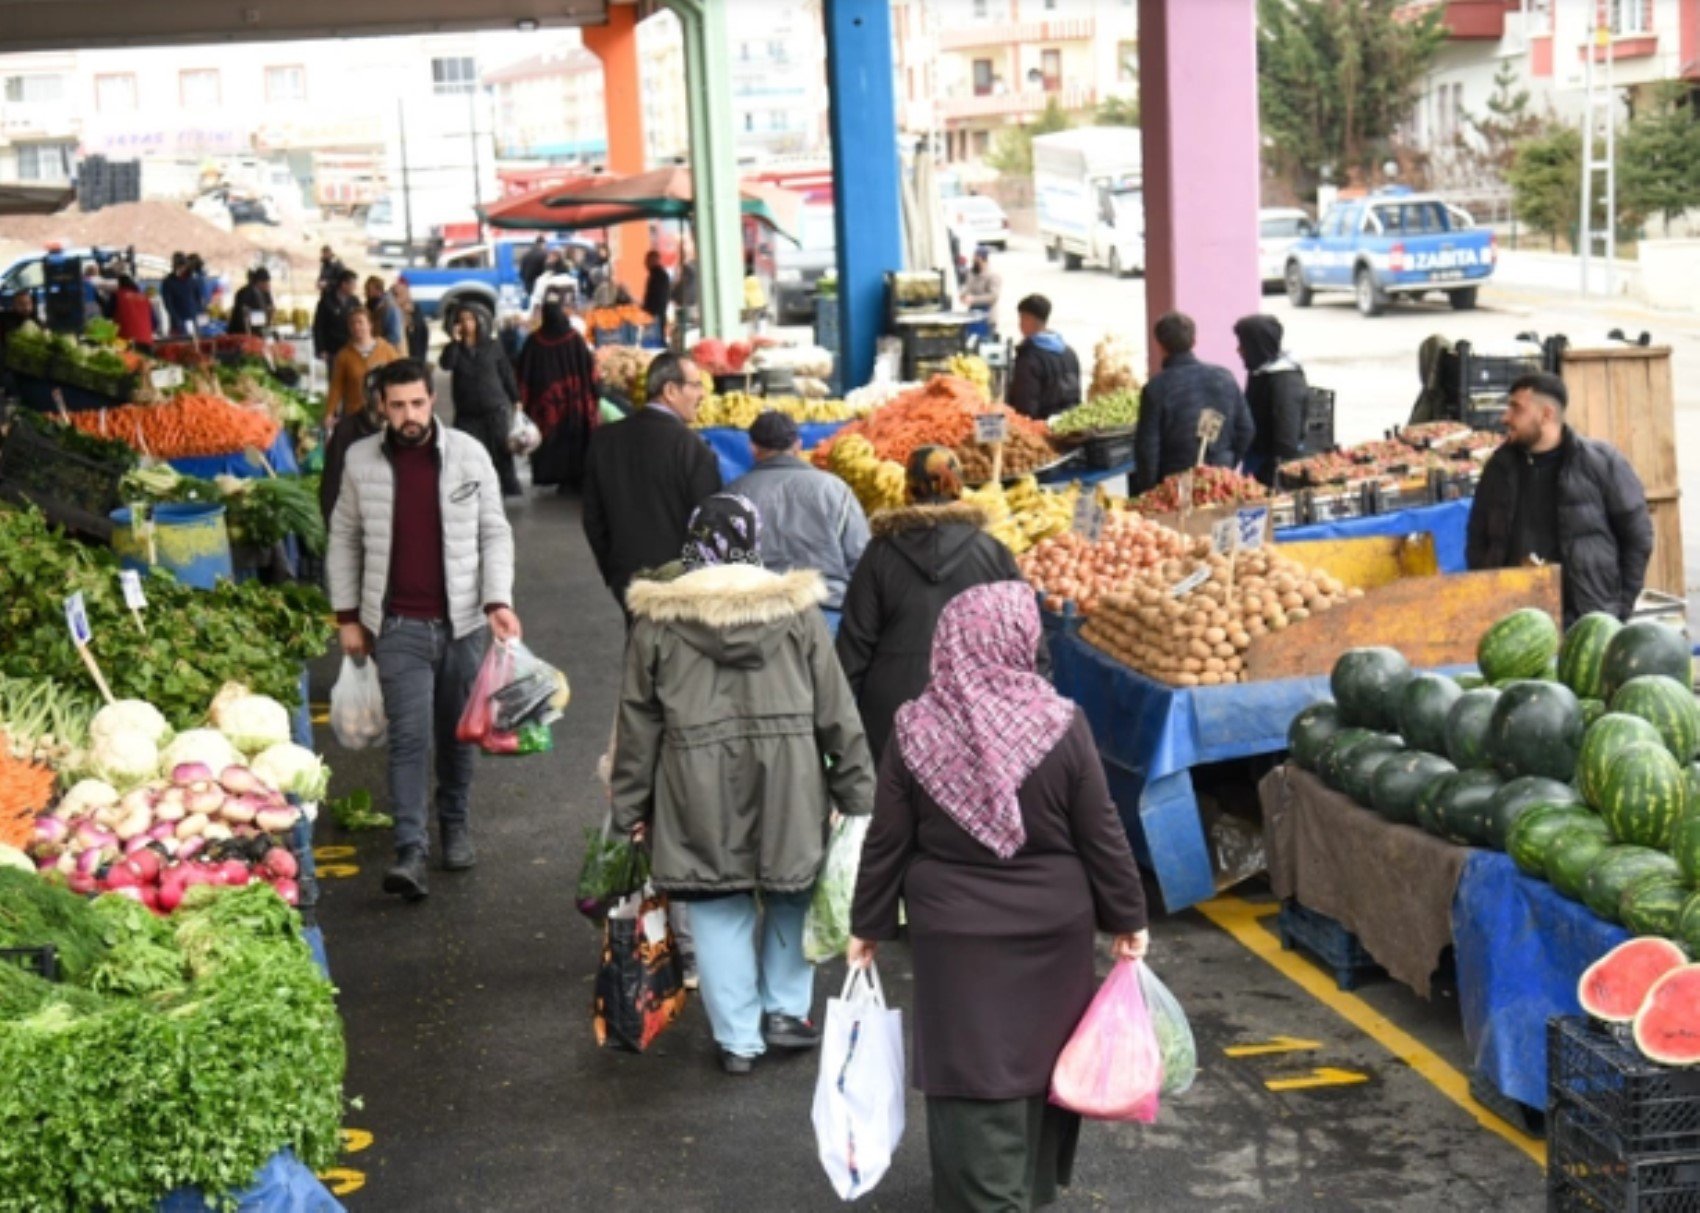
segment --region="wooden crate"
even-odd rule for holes
[[[1610,443],[1624,454],[1643,482],[1654,529],[1655,541],[1645,586],[1687,599],[1680,512],[1680,490],[1670,349],[1662,346],[1564,350],[1562,373],[1571,397],[1566,419],[1578,433]]]

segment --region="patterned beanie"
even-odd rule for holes
[[[761,518],[754,503],[739,494],[719,493],[704,500],[691,517],[681,559],[687,569],[693,570],[705,567],[736,563],[761,565],[760,544]]]

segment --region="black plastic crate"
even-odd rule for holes
[[[126,469],[115,463],[101,463],[63,448],[26,420],[13,421],[0,454],[0,491],[10,498],[28,501],[50,510],[57,520],[65,521],[83,531],[104,536],[110,533],[110,512],[123,504],[120,486]]]
[[[1554,1018],[1548,1024],[1548,1069],[1551,1100],[1572,1105],[1591,1116],[1590,1128],[1620,1139],[1626,1153],[1690,1150],[1700,1156],[1700,1069],[1674,1069],[1648,1061],[1630,1043],[1619,1039],[1614,1031],[1578,1017]]]
[[[905,359],[925,360],[932,359],[946,359],[966,351],[966,325],[957,323],[935,324],[916,324],[898,324],[897,331],[902,338]]]
[[[1132,462],[1135,454],[1135,428],[1130,426],[1096,432],[1089,436],[1084,443],[1083,456],[1087,467],[1099,470],[1115,467]]]
[[[1562,1102],[1548,1112],[1548,1213],[1700,1213],[1700,1151],[1627,1153],[1607,1137],[1592,1130],[1588,1112]]]
[[[57,947],[53,945],[45,945],[38,947],[0,948],[0,963],[17,964],[32,970],[39,976],[48,981],[58,981]]]
[[[1335,392],[1330,389],[1311,387],[1308,392],[1304,409],[1301,431],[1301,446],[1306,455],[1332,450],[1335,445]]]
[[[1381,972],[1381,968],[1355,935],[1334,919],[1303,906],[1290,898],[1283,901],[1277,920],[1278,933],[1284,950],[1293,950],[1295,946],[1302,946],[1332,970],[1339,990],[1356,989],[1365,977]]]

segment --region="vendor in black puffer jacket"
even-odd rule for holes
[[[1023,579],[1010,551],[982,529],[988,519],[978,506],[960,502],[962,469],[947,448],[928,446],[915,449],[908,462],[909,507],[876,513],[869,521],[872,538],[857,564],[846,591],[836,651],[857,702],[872,753],[877,762],[890,735],[897,708],[923,692],[928,682],[934,629],[940,612],[953,597],[969,588],[992,582]],[[1048,671],[1048,651],[1041,647],[1041,671]]]
[[[1303,426],[1309,388],[1303,369],[1282,349],[1283,327],[1274,316],[1252,315],[1239,319],[1233,327],[1239,343],[1238,351],[1248,374],[1244,393],[1254,425],[1254,435],[1247,461],[1249,469],[1265,484],[1274,487],[1280,463],[1300,458],[1306,452],[1303,445]]]
[[[1558,376],[1535,372],[1513,383],[1504,422],[1508,438],[1488,462],[1473,501],[1468,526],[1466,561],[1471,569],[1518,567],[1538,562],[1561,564],[1564,623],[1567,627],[1583,614],[1597,610],[1627,620],[1642,590],[1655,538],[1642,484],[1625,457],[1610,445],[1578,435],[1564,421],[1568,389]]]
[[[484,309],[466,304],[451,321],[453,338],[440,354],[440,367],[451,373],[451,392],[454,409],[454,427],[475,437],[484,445],[494,462],[505,497],[523,493],[508,444],[514,409],[521,398],[512,362],[492,334],[492,320]]]

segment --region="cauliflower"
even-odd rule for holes
[[[158,772],[160,761],[159,749],[150,736],[138,730],[112,731],[96,739],[88,755],[93,773],[119,790],[125,790],[153,778]]]
[[[168,777],[177,766],[187,763],[204,764],[215,776],[227,767],[241,764],[241,757],[224,734],[212,729],[195,729],[179,734],[159,757],[157,769]]]
[[[120,798],[120,792],[108,783],[98,779],[89,778],[79,781],[61,798],[55,810],[55,815],[65,818],[75,818],[117,804]]]
[[[323,800],[327,790],[330,772],[319,757],[311,751],[293,743],[286,742],[270,746],[254,759],[251,769],[257,777],[286,794],[292,794],[305,801]]]
[[[226,695],[236,684],[229,684],[214,702],[210,722],[245,755],[254,755],[274,745],[290,742],[292,731],[289,711],[279,702],[267,696],[249,694],[244,690],[234,695]]]
[[[91,721],[89,732],[91,743],[98,743],[107,737],[120,732],[139,733],[157,747],[165,745],[170,740],[171,730],[162,714],[152,705],[141,700],[127,699],[112,703],[102,708]]]

